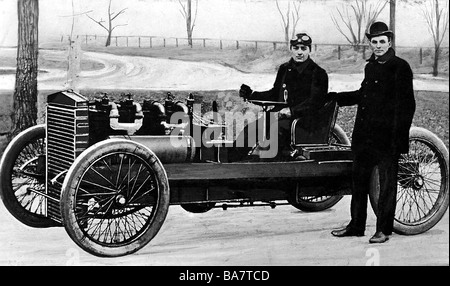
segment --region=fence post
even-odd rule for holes
[[[236,49],[239,49],[239,42],[240,41],[236,40]]]
[[[128,38],[130,37],[126,36],[126,47],[128,47]]]
[[[206,45],[206,42],[205,44],[206,40],[207,39],[203,39],[203,47],[207,46]]]
[[[317,51],[317,44],[314,45],[314,50]]]
[[[422,46],[419,50],[419,63],[422,64],[423,62],[423,53]]]
[[[116,36],[115,38],[116,46],[118,46],[118,37]]]
[[[176,47],[178,47],[178,38],[176,38]]]
[[[341,58],[341,47],[342,46],[338,45],[338,60],[342,59]]]
[[[222,40],[220,40],[220,49],[222,49]]]
[[[139,35],[138,40],[138,45],[140,49],[141,47],[141,38]]]
[[[258,43],[259,42],[255,41],[255,48],[257,51],[258,47]]]
[[[152,37],[149,37],[149,41],[150,45],[149,43],[151,49],[152,47]]]
[[[363,45],[363,54],[362,54],[364,61],[366,58],[366,47],[367,46]]]
[[[273,50],[276,50],[277,43],[275,42],[273,42]]]

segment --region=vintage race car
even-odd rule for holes
[[[110,257],[127,255],[139,250],[154,238],[164,222],[170,205],[178,205],[190,212],[201,213],[216,207],[225,209],[233,207],[291,205],[303,211],[320,211],[332,207],[345,195],[350,195],[352,156],[350,142],[345,133],[336,123],[338,108],[335,102],[329,102],[324,106],[319,127],[312,130],[304,126],[300,120],[294,120],[291,130],[291,152],[284,157],[267,157],[268,148],[259,140],[246,160],[235,162],[227,160],[231,142],[223,136],[226,125],[205,119],[194,112],[194,101],[191,94],[184,102],[176,101],[170,96],[163,102],[148,100],[138,104],[130,97],[114,102],[105,97],[91,101],[81,94],[68,90],[49,95],[47,100],[46,123],[29,128],[14,138],[6,148],[0,163],[0,195],[5,206],[12,215],[26,225],[39,228],[63,226],[76,244],[93,255]],[[395,220],[395,232],[408,235],[422,233],[433,227],[447,211],[449,202],[448,177],[448,151],[442,141],[431,132],[419,127],[412,127],[410,131],[410,152],[399,159],[397,206]],[[379,187],[377,168],[373,171],[370,200],[376,214]],[[270,116],[269,107],[284,104],[275,102],[252,101],[262,107],[264,123]]]

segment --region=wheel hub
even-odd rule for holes
[[[127,203],[126,197],[121,194],[120,194],[116,196],[115,201],[117,204],[118,205],[122,207],[125,206],[126,202]]]
[[[416,176],[413,181],[413,188],[416,190],[420,190],[424,185],[424,181],[422,177],[423,176]]]

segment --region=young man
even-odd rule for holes
[[[304,116],[313,121],[314,116],[320,108],[324,106],[326,100],[328,88],[328,76],[325,70],[316,64],[310,57],[312,40],[310,36],[305,33],[299,33],[290,42],[291,59],[279,67],[273,88],[267,91],[260,92],[254,91],[248,86],[243,84],[239,92],[240,96],[246,99],[270,101],[287,102],[287,106],[278,111],[278,150],[286,149],[290,144],[290,130],[292,121],[297,118]],[[248,146],[249,126],[245,126],[244,131],[238,136],[245,136],[244,140],[238,137],[237,142],[245,142],[243,146],[238,146],[236,156],[235,160],[243,159],[251,149],[252,146]],[[258,125],[255,121],[253,126]]]
[[[413,76],[412,71],[408,63],[395,55],[395,51],[391,47],[391,40],[394,35],[383,22],[374,22],[366,34],[373,52],[365,68],[365,77],[359,90],[348,92],[330,93],[329,98],[337,100],[340,106],[358,105],[357,113],[352,138],[352,149],[354,153],[353,172],[353,184],[351,206],[351,221],[345,228],[333,231],[333,235],[339,237],[364,235],[367,215],[367,204],[371,175],[374,167],[378,165],[380,184],[380,193],[378,205],[376,232],[368,242],[373,243],[382,243],[388,240],[392,232],[395,214],[397,187],[398,159],[401,153],[408,153],[409,145],[409,131],[415,110],[415,102],[413,88]]]

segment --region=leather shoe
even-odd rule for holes
[[[382,232],[377,232],[369,239],[369,243],[383,243],[389,240],[389,236],[386,235]]]
[[[345,228],[337,230],[333,230],[331,233],[333,236],[340,237],[359,236],[364,236],[364,231],[356,231],[348,227],[345,227]]]

